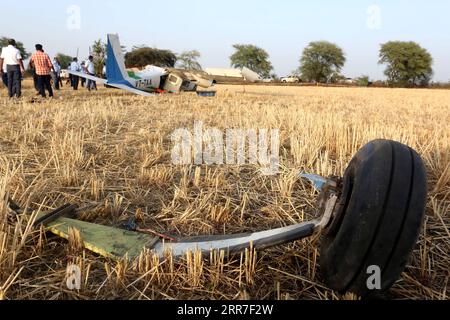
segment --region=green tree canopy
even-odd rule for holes
[[[261,77],[266,78],[270,77],[270,74],[273,69],[273,67],[269,59],[269,55],[265,50],[253,45],[234,44],[233,47],[236,51],[230,58],[231,62],[231,66],[237,68],[242,68],[246,67],[255,72],[259,74]]]
[[[355,79],[355,83],[359,86],[366,87],[370,85],[371,84],[370,77],[367,75],[363,75]]]
[[[56,57],[59,61],[62,69],[67,69],[71,62],[72,62],[73,58],[70,56],[60,53],[59,52],[56,56]]]
[[[125,63],[127,67],[135,67],[142,68],[148,65],[153,65],[161,67],[174,67],[177,61],[177,57],[172,51],[168,50],[163,50],[155,48],[145,47],[141,47],[137,48],[135,47],[133,51],[130,52],[125,55]]]
[[[433,75],[433,68],[432,70],[433,59],[429,52],[418,44],[414,42],[391,41],[381,45],[380,55],[380,59],[379,63],[388,65],[385,71],[389,83],[393,85],[407,86],[412,85],[428,85]]]
[[[21,53],[23,60],[25,60],[29,58],[30,57],[30,53],[26,51],[26,50],[23,43],[18,41],[16,41],[17,48]],[[2,48],[8,46],[8,41],[9,43],[10,38],[6,37],[0,37],[0,51],[1,49]]]
[[[198,60],[201,56],[200,51],[199,53],[196,49],[191,51],[186,51],[182,53],[177,57],[178,61],[177,63],[179,67],[180,68],[188,70],[202,70],[202,68]]]
[[[331,77],[336,74],[339,74],[344,65],[345,65],[346,59],[345,55],[342,49],[335,44],[325,41],[319,41],[317,42],[311,42],[304,50],[300,62],[300,68],[303,80],[308,82],[315,81],[320,83],[324,83],[331,81]]]
[[[94,41],[94,42],[91,49],[91,54],[94,58],[95,73],[100,76],[103,72],[103,67],[106,62],[107,50],[107,44],[103,43],[101,39]]]

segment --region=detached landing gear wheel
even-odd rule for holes
[[[377,140],[368,144],[359,151],[349,165],[343,180],[343,193],[337,208],[335,217],[330,226],[324,232],[321,243],[320,267],[325,283],[332,289],[341,293],[349,292],[365,297],[375,296],[387,290],[398,280],[406,265],[418,238],[425,213],[427,194],[427,183],[426,172],[422,159],[414,150],[398,142],[383,140]],[[381,272],[381,290],[370,290],[367,284],[369,277],[368,268],[375,265]]]

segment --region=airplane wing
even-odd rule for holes
[[[95,81],[100,84],[105,84],[109,86],[128,91],[129,92],[140,95],[145,96],[153,96],[153,94],[133,88],[130,87],[124,84],[111,83],[104,79],[89,75],[84,73],[67,70],[68,73],[74,75]]]
[[[130,87],[124,84],[110,83],[105,83],[109,86],[124,90],[135,94],[150,97],[148,96],[153,96],[155,95],[144,91],[133,88]]]
[[[183,80],[187,80],[199,87],[204,88],[209,88],[213,86],[214,82],[212,78],[205,72],[201,70],[187,70],[172,68],[168,68],[168,70],[172,73],[174,73],[181,77]]]
[[[107,84],[107,80],[105,79],[100,78],[90,75],[80,72],[71,71],[69,70],[64,70],[68,72],[67,73],[84,78],[94,81],[100,84]]]

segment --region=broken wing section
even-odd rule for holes
[[[233,254],[241,252],[251,247],[255,249],[262,250],[302,239],[310,236],[314,234],[317,222],[313,221],[307,223],[299,224],[271,230],[253,233],[234,235],[216,236],[198,237],[179,239],[177,242],[169,243],[158,242],[152,250],[162,257],[166,251],[171,252],[174,258],[181,258],[188,252],[200,252],[204,255],[209,255],[211,251],[223,251],[229,254]]]
[[[244,67],[241,72],[245,80],[249,82],[256,82],[261,80],[261,77],[255,72],[246,67]]]
[[[84,78],[90,80],[97,82],[97,84],[107,84],[107,80],[80,72],[70,71],[71,70],[66,70],[69,74]]]
[[[49,231],[65,239],[69,239],[70,230],[78,230],[80,238],[85,248],[104,257],[120,260],[126,257],[133,259],[137,258],[145,248],[162,258],[170,251],[175,259],[181,258],[188,252],[199,252],[203,255],[209,255],[211,251],[223,251],[230,254],[239,253],[250,247],[260,250],[302,239],[312,235],[318,222],[316,221],[265,231],[245,234],[181,238],[173,242],[166,242],[160,238],[151,235],[104,226],[62,217],[47,225]]]

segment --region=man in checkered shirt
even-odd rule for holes
[[[53,97],[53,92],[51,84],[51,74],[54,68],[52,63],[48,55],[44,53],[42,45],[38,44],[34,47],[36,47],[36,52],[31,56],[30,64],[35,68],[37,76],[37,83],[40,95],[44,98],[46,98],[46,88],[49,93],[49,97]]]

